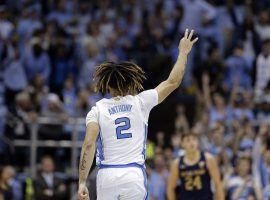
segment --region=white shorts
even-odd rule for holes
[[[135,167],[126,167],[124,168],[107,168],[99,169],[97,176],[97,200],[143,200],[147,199],[147,192],[146,185],[147,183],[145,170],[143,168]]]

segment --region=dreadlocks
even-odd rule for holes
[[[134,94],[143,89],[142,83],[144,79],[146,79],[144,71],[138,66],[134,63],[125,61],[120,63],[108,62],[103,63],[97,67],[94,76],[94,80],[96,80],[97,81],[96,90],[104,94],[111,91],[109,89],[113,89],[122,96],[129,94],[135,95]]]

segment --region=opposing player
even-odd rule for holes
[[[208,153],[203,152],[199,150],[199,143],[198,136],[193,133],[189,133],[181,135],[181,144],[184,150],[185,150],[185,154],[181,156],[172,163],[168,182],[167,189],[168,200],[174,200],[178,199],[183,200],[211,200],[215,199],[220,200],[224,200],[224,195],[223,188],[218,167],[216,161],[214,157]],[[180,184],[178,194],[178,198],[176,198],[175,190],[179,181],[180,179]],[[213,193],[211,187],[211,182],[213,181],[215,188],[215,196]]]
[[[81,152],[81,157],[79,169],[79,184],[78,199],[89,199],[86,185],[86,181],[90,168],[92,164],[96,148],[97,148],[96,161],[99,168],[97,179],[97,200],[114,200],[118,199],[139,200],[147,199],[146,181],[145,166],[144,167],[147,130],[147,126],[149,114],[152,108],[161,102],[180,85],[185,69],[188,55],[198,38],[192,40],[193,31],[186,30],[184,35],[179,44],[179,56],[167,80],[164,81],[154,89],[145,91],[138,94],[139,91],[143,89],[142,83],[145,78],[143,70],[135,64],[130,62],[117,63],[109,62],[104,63],[97,67],[94,78],[97,82],[97,90],[103,93],[111,93],[112,99],[102,99],[91,109],[86,118],[86,133]]]

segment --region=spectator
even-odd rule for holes
[[[257,101],[260,101],[263,91],[267,85],[270,80],[270,40],[264,40],[263,45],[262,51],[258,56],[256,62],[256,76],[255,89],[255,93]]]
[[[97,102],[103,98],[103,94],[102,96],[102,94],[95,91],[95,86],[94,84],[90,84],[89,86],[88,84],[87,91],[89,96],[88,97],[88,104],[91,106],[95,105],[96,103]],[[112,98],[108,95],[105,95],[104,97],[107,98]]]
[[[209,124],[209,113],[206,111],[202,111],[201,115],[200,115],[198,120],[195,123],[191,130],[193,132],[199,135],[200,135],[200,144],[203,150],[204,149],[208,149],[209,147],[209,138],[212,136],[209,136],[210,129]]]
[[[117,38],[116,36],[118,35],[111,35],[108,39],[108,41],[106,47],[106,55],[105,55],[107,60],[113,61],[116,62],[120,60],[126,60],[126,56],[124,51],[123,50],[120,46],[118,46],[117,42]]]
[[[49,92],[49,90],[48,86],[45,85],[45,81],[42,75],[40,74],[36,74],[38,75],[35,75],[31,84],[27,89],[32,96],[32,101],[34,109],[39,112],[44,109],[45,109],[46,105],[46,98]]]
[[[218,44],[221,48],[221,54],[223,55],[227,54],[228,50],[230,50],[232,43],[234,39],[234,33],[237,33],[238,25],[241,24],[241,15],[243,11],[242,12],[242,7],[238,6],[235,5],[234,1],[223,1],[225,5],[220,6],[218,9],[216,22],[218,27],[219,32],[218,34],[220,37]]]
[[[176,108],[177,116],[175,122],[175,131],[181,134],[181,133],[185,133],[189,131],[189,126],[185,113],[185,107],[182,105],[177,105]]]
[[[211,91],[221,89],[221,82],[223,78],[225,69],[224,68],[223,60],[222,59],[219,48],[214,46],[209,48],[207,53],[208,55],[206,59],[194,70],[194,74],[198,82],[199,87],[201,87],[202,83],[202,78],[204,73],[206,73],[209,75],[210,87]]]
[[[165,145],[165,140],[164,142],[165,137],[164,139],[165,136],[164,132],[160,131],[159,130],[156,134],[156,141],[157,147],[159,147],[163,149]]]
[[[126,12],[124,16],[126,18],[124,19],[120,19],[119,22],[120,25],[122,30],[126,32],[128,38],[133,39],[139,34],[141,30],[140,23],[138,23],[139,19],[140,20],[140,16],[139,18],[137,22],[135,18],[135,17],[133,12]],[[126,31],[127,30],[129,31]]]
[[[100,58],[99,53],[98,55],[99,50],[98,46],[94,43],[87,43],[86,47],[87,49],[88,56],[80,70],[79,77],[79,87],[82,89],[86,88],[89,84],[93,83],[93,75],[95,68],[99,63],[100,65]]]
[[[173,156],[175,158],[179,157],[183,151],[182,150],[180,147],[181,140],[180,135],[180,134],[175,134],[171,136],[171,141]]]
[[[91,2],[85,1],[81,1],[78,6],[79,6],[79,11],[76,16],[76,20],[78,20],[78,26],[80,33],[84,34],[86,31],[86,27],[89,22],[92,22],[93,24],[92,17],[89,13],[92,9],[92,5]]]
[[[187,26],[191,29],[197,30],[199,34],[200,34],[202,30],[203,22],[209,21],[214,19],[216,16],[217,12],[215,8],[210,4],[204,0],[195,0],[191,1],[185,0],[181,2],[181,4],[185,12],[182,21],[180,29],[183,33]]]
[[[162,154],[159,154],[155,156],[154,161],[154,168],[151,172],[149,178],[149,195],[150,199],[157,200],[165,200],[166,198],[166,185],[168,174],[169,173],[167,169],[166,168],[164,157]]]
[[[255,176],[254,178],[256,182],[257,182],[261,189],[263,194],[263,199],[267,199],[270,197],[270,193],[269,180],[270,182],[269,175],[270,157],[269,142],[269,124],[267,123],[262,123],[259,128],[259,132],[258,133],[255,141],[252,155],[253,161],[253,172]]]
[[[270,39],[270,19],[269,14],[267,10],[261,10],[259,14],[259,18],[257,23],[255,27],[255,28],[259,35],[261,40],[263,40]]]
[[[36,43],[32,44],[31,49],[28,53],[27,51],[23,59],[23,64],[27,75],[28,81],[32,81],[36,74],[41,74],[44,80],[48,83],[48,79],[50,74],[51,68],[49,58],[47,54],[43,49],[40,43],[40,39],[36,39],[38,40]]]
[[[76,104],[76,92],[75,90],[73,77],[70,76],[65,80],[63,92],[62,92],[64,108],[65,112],[70,116],[76,116],[76,112],[75,108]]]
[[[42,24],[39,19],[37,10],[33,7],[31,7],[23,9],[21,18],[20,19],[18,23],[17,30],[18,33],[23,40],[24,41],[25,41],[30,38],[35,30],[40,29],[42,28]]]
[[[6,172],[5,175],[3,170],[1,170],[0,173],[1,177],[0,175],[0,200],[12,199],[13,197],[12,189],[10,187],[8,183],[8,181],[9,177],[6,177]]]
[[[1,96],[0,98],[0,138],[2,138],[4,137],[5,131],[6,118],[7,114],[7,109],[4,103],[5,102],[1,102]],[[0,164],[4,162],[5,159],[4,158],[7,157],[6,148],[7,147],[6,142],[2,139],[0,141],[0,157],[2,157],[3,158],[1,162],[0,160]],[[0,94],[1,92],[1,86],[0,88]]]
[[[235,119],[243,121],[244,119],[251,120],[249,121],[254,120],[255,117],[253,111],[253,105],[251,100],[252,98],[248,91],[249,90],[243,90],[241,91],[238,87],[235,89],[233,89],[232,94],[232,116]]]
[[[110,21],[108,17],[105,13],[106,12],[101,12],[99,18],[100,30],[101,36],[102,34],[105,39],[106,40],[107,40],[109,36],[113,34],[114,28],[114,24]]]
[[[95,22],[89,22],[86,27],[86,33],[82,35],[79,39],[79,45],[82,51],[82,53],[86,53],[85,57],[87,54],[88,49],[87,45],[90,44],[95,45],[95,47],[99,49],[105,46],[106,44],[106,40],[102,34],[100,32],[100,27],[99,23]],[[86,43],[86,47],[85,45]]]
[[[233,149],[235,154],[237,154],[237,152],[241,151],[245,152],[245,155],[251,156],[252,150],[254,144],[255,134],[251,122],[246,119],[244,119],[241,123],[240,121],[240,125],[235,131],[235,136],[233,142]]]
[[[211,127],[211,132],[209,136],[210,142],[210,144],[208,148],[209,152],[216,156],[217,156],[219,162],[222,163],[223,160],[224,162],[224,155],[226,158],[225,157],[226,162],[222,164],[225,165],[229,163],[233,156],[233,153],[231,149],[227,147],[228,139],[226,140],[225,132],[225,128],[220,124],[217,123]]]
[[[9,199],[18,200],[23,200],[23,195],[22,186],[21,182],[16,179],[15,177],[16,173],[15,169],[11,166],[5,166],[2,170],[2,176],[1,174],[2,180],[3,182],[1,183],[6,183],[12,195],[12,198]]]
[[[234,47],[233,51],[233,55],[229,56],[226,62],[226,73],[227,73],[225,77],[224,84],[226,91],[228,91],[232,89],[235,82],[237,82],[240,88],[251,89],[251,77],[250,75],[251,71],[251,67],[244,57],[243,45],[242,44],[238,44]]]
[[[0,9],[0,38],[4,40],[7,40],[10,36],[14,28],[14,26],[8,19],[8,12],[5,6],[1,6]]]
[[[43,110],[42,114],[44,117],[48,117],[60,120],[62,120],[66,119],[66,116],[64,112],[62,107],[62,103],[57,95],[53,93],[49,93],[47,97],[47,107]]]
[[[235,174],[232,174],[232,175],[227,182],[225,186],[228,192],[228,198],[229,200],[238,199],[262,199],[260,189],[256,184],[252,178],[251,171],[251,162],[250,158],[243,157],[239,157],[237,160],[235,170]]]
[[[242,25],[239,38],[238,39],[243,41],[243,46],[244,56],[247,61],[248,61],[249,65],[252,65],[255,60],[256,57],[259,52],[260,48],[260,38],[255,28],[254,21],[254,15],[250,14],[252,13],[247,13],[244,19],[243,25]]]
[[[14,103],[14,99],[16,94],[20,92],[27,87],[27,77],[22,64],[18,47],[15,47],[14,50],[14,56],[6,61],[6,68],[5,68],[3,76],[5,85],[6,87],[6,101],[9,105]]]
[[[209,82],[209,78],[208,74],[204,74],[203,79],[203,90],[205,103],[210,115],[209,118],[210,125],[214,123],[215,122],[221,121],[226,122],[230,122],[231,120],[231,110],[229,105],[226,105],[225,101],[223,97],[220,93],[215,93],[213,94],[213,98],[211,98],[210,93]]]
[[[8,137],[23,138],[27,138],[29,133],[29,128],[28,130],[27,122],[30,122],[36,119],[37,115],[37,114],[33,109],[31,101],[30,96],[27,92],[22,92],[18,94],[17,93],[15,100],[16,103],[15,106],[10,108],[10,111],[7,116],[6,129],[6,133]]]
[[[53,159],[49,156],[44,156],[41,161],[41,170],[37,177],[36,181],[35,182],[35,194],[37,199],[44,200],[56,200],[67,199],[67,188],[64,182],[56,175],[54,167],[54,163]]]
[[[70,74],[71,76],[73,66],[72,65],[72,61],[69,57],[68,52],[68,48],[66,45],[62,44],[56,44],[54,48],[53,54],[51,57],[51,65],[52,67],[50,75],[50,88],[51,92],[57,93],[59,96],[61,93],[61,91],[64,85],[64,83],[66,79]]]
[[[266,199],[270,197],[270,192],[269,181],[270,181],[269,177],[270,159],[270,149],[265,149],[262,153],[262,157],[260,158],[260,162],[258,168],[259,166],[260,172],[259,170],[260,176],[257,178],[260,178],[261,187],[263,192],[263,197]]]
[[[87,90],[80,90],[77,97],[76,106],[76,110],[77,116],[85,116],[85,114],[87,114],[91,104],[89,102],[89,94]]]
[[[43,124],[39,126],[39,134],[41,138],[48,139],[63,139],[64,130],[63,129],[63,125],[62,123],[68,120],[68,116],[64,111],[62,103],[57,95],[53,93],[49,93],[47,97],[47,105],[43,111],[42,110],[41,116],[45,117],[48,119],[53,120],[52,122]],[[56,123],[51,123],[54,122]]]
[[[66,0],[60,0],[55,3],[56,5],[56,10],[55,10],[48,15],[47,20],[56,20],[58,24],[59,24],[63,27],[70,21],[72,17],[70,12],[68,12],[67,6],[68,4]]]

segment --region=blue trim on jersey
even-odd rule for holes
[[[98,164],[96,165],[100,165],[101,161],[105,160],[104,159],[103,144],[101,134],[101,133],[100,131],[97,141],[97,152],[96,157],[97,155]]]
[[[99,167],[99,169],[110,168],[121,168],[132,167],[136,167],[144,169],[145,167],[146,166],[136,163],[130,163],[126,164],[121,164],[115,165],[105,164],[101,164],[97,167]]]
[[[144,140],[142,153],[145,161],[146,158],[146,145],[148,132],[148,128],[146,124],[144,124]]]
[[[145,169],[146,168],[142,168],[142,172],[144,177],[144,185],[146,192],[144,199],[145,200],[149,199],[148,198],[148,194],[147,183],[147,175]]]

